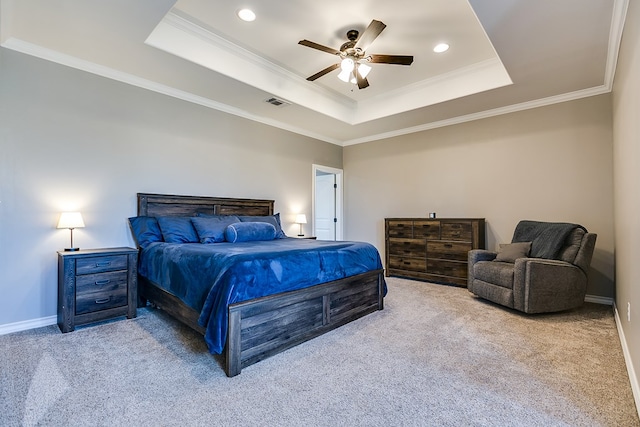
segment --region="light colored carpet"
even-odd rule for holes
[[[385,309],[245,369],[238,377],[226,378],[219,359],[208,354],[201,336],[174,321],[161,311],[142,309],[136,319],[110,322],[79,328],[73,333],[61,334],[55,326],[0,336],[0,426],[86,426],[97,425],[158,426],[235,425],[260,426],[640,426],[626,370],[611,307],[591,304],[567,313],[527,316],[474,298],[466,289],[391,278]]]

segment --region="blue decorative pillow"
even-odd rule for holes
[[[281,227],[280,216],[278,212],[277,214],[268,216],[239,216],[241,222],[265,222],[271,224],[275,227],[276,231],[276,239],[286,238],[287,237]]]
[[[229,225],[240,221],[238,217],[233,215],[218,215],[212,216],[192,217],[191,220],[199,238],[200,243],[206,244],[224,242],[225,240],[225,229]]]
[[[225,237],[227,241],[232,243],[250,241],[261,241],[272,240],[276,238],[276,229],[274,225],[266,222],[237,222],[227,226],[225,232]]]
[[[198,243],[199,239],[191,221],[191,217],[158,217],[157,220],[161,230],[165,242],[170,243]]]
[[[128,218],[130,226],[138,247],[143,248],[154,242],[163,242],[163,236],[161,230],[155,217],[141,216]]]

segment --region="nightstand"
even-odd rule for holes
[[[63,333],[74,331],[75,326],[113,318],[125,315],[129,318],[135,318],[137,314],[137,262],[138,250],[126,247],[116,248],[81,250],[73,252],[67,251],[58,251],[58,326]]]

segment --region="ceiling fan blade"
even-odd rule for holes
[[[375,39],[379,36],[381,32],[385,29],[386,25],[380,21],[372,20],[368,27],[365,30],[356,43],[355,48],[359,48],[365,51]]]
[[[387,55],[373,54],[369,55],[367,59],[372,63],[380,63],[402,65],[411,65],[413,61],[413,56],[397,55]]]
[[[357,83],[359,89],[364,89],[368,87],[369,85],[369,83],[367,79],[362,77],[360,74],[361,73],[356,72],[355,74]]]
[[[328,67],[309,77],[305,80],[312,81],[313,81],[320,77],[321,77],[330,72],[338,68],[339,68],[340,64],[336,63],[337,64],[333,64]]]
[[[337,55],[339,55],[341,52],[338,50],[325,46],[319,44],[305,39],[298,42],[300,43],[298,44],[315,49],[332,54]]]

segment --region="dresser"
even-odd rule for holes
[[[385,238],[386,276],[398,276],[421,280],[465,286],[467,285],[467,268],[468,250],[485,248],[485,220],[480,218],[444,218],[440,219],[422,218],[385,218]]]
[[[126,315],[128,319],[136,317],[137,301],[137,249],[125,247],[58,252],[58,326],[63,333],[74,331],[74,326]]]

